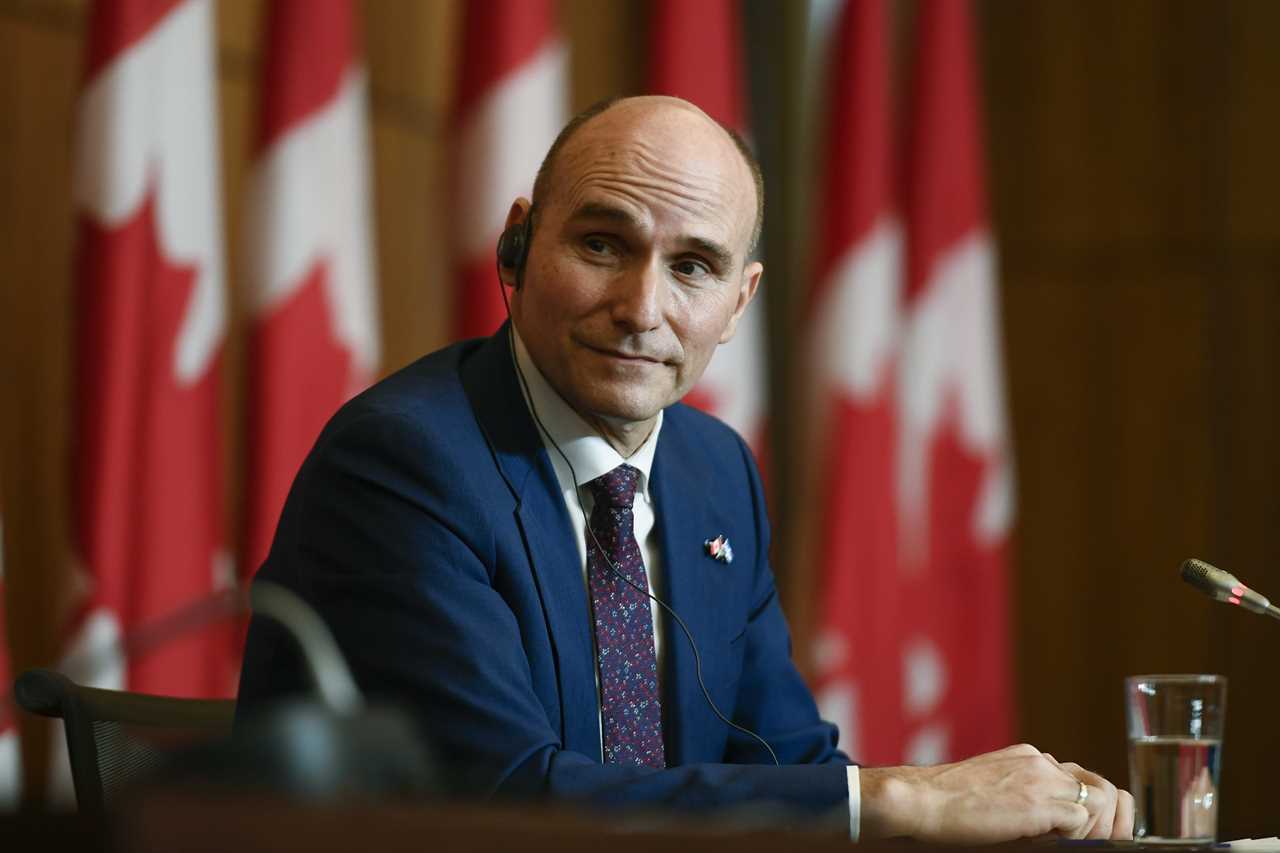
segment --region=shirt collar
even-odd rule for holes
[[[663,420],[663,411],[659,411],[652,430],[643,443],[629,458],[625,458],[569,405],[549,383],[534,363],[513,323],[511,324],[514,358],[526,381],[522,386],[526,403],[541,421],[545,431],[539,431],[562,486],[572,483],[579,487],[622,464],[628,464],[640,471],[639,490],[647,495],[649,477]],[[571,463],[576,482],[554,446],[558,446]]]

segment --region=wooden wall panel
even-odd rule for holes
[[[421,355],[444,344],[448,340],[452,299],[447,263],[448,220],[437,200],[446,196],[449,189],[445,180],[446,150],[439,144],[431,145],[410,129],[395,123],[380,123],[372,130],[377,156],[375,170],[376,214],[378,218],[378,248],[384,372],[400,368]]]
[[[1172,276],[1157,282],[1029,280],[1007,291],[1009,373],[1019,481],[1019,518],[1015,588],[1019,694],[1023,736],[1046,749],[1123,778],[1124,753],[1120,687],[1123,676],[1141,671],[1201,670],[1213,663],[1210,645],[1201,640],[1215,614],[1176,581],[1176,568],[1184,557],[1205,550],[1208,497],[1201,488],[1210,471],[1209,448],[1188,440],[1187,429],[1168,429],[1165,420],[1196,409],[1204,366],[1200,346],[1169,346],[1170,339],[1202,340],[1198,281]],[[1140,608],[1142,591],[1150,588],[1162,602],[1161,608]],[[1187,630],[1165,637],[1171,617]],[[1144,337],[1152,345],[1135,350],[1134,336]]]
[[[386,3],[367,0],[362,4],[366,54],[370,77],[373,124],[371,134],[383,344],[383,373],[395,370],[447,341],[449,313],[452,309],[447,266],[447,128],[455,55],[452,47],[459,14],[455,3]]]
[[[398,114],[397,123],[412,125],[425,139],[437,140],[443,128],[444,111],[449,104],[455,61],[454,36],[459,10],[456,3],[437,0],[426,2],[386,2],[382,0],[364,0],[358,5],[362,16],[366,59],[374,91],[375,113],[382,121]]]
[[[234,548],[243,520],[240,497],[244,474],[240,463],[244,450],[244,364],[247,298],[242,282],[243,218],[241,214],[258,111],[257,83],[260,72],[256,51],[261,29],[261,3],[235,0],[216,5],[218,37],[218,95],[223,215],[227,278],[228,321],[220,387],[224,473],[224,517],[228,544]]]
[[[72,237],[70,167],[71,105],[79,74],[79,41],[73,26],[78,10],[71,4],[18,4],[0,14],[0,217],[0,493],[4,516],[7,623],[14,672],[48,659],[56,651],[56,626],[66,611],[70,563],[68,547],[67,409],[70,373],[70,282]],[[42,773],[48,735],[47,726],[25,725],[30,734],[23,742],[27,764]]]
[[[1229,195],[1225,223],[1238,253],[1242,249],[1268,254],[1272,263],[1270,281],[1275,282],[1275,261],[1280,248],[1280,218],[1276,191],[1280,186],[1280,158],[1276,154],[1280,131],[1280,110],[1276,110],[1276,88],[1280,83],[1280,52],[1276,48],[1276,33],[1280,31],[1280,7],[1269,0],[1236,0],[1222,6],[1229,32],[1222,84],[1213,96],[1228,107],[1223,129],[1227,146],[1222,178]]]
[[[1280,322],[1280,257],[1254,263],[1245,262],[1251,251],[1241,251],[1230,274],[1212,282],[1215,301],[1214,376],[1209,403],[1215,424],[1214,524],[1217,530],[1212,549],[1213,558],[1265,593],[1280,597],[1280,446],[1280,346],[1275,335]],[[1224,750],[1224,819],[1237,836],[1273,834],[1275,812],[1274,765],[1280,754],[1280,731],[1275,710],[1280,701],[1275,662],[1280,651],[1280,627],[1274,622],[1219,607],[1225,635],[1222,657],[1230,680],[1227,738]]]
[[[1002,245],[1031,241],[1072,248],[1146,244],[1161,234],[1200,234],[1205,226],[1199,172],[1212,140],[1197,132],[1200,112],[1204,110],[1202,62],[1182,62],[1186,55],[1204,58],[1205,30],[1194,22],[1178,23],[1180,4],[1141,0],[1137,2],[1091,4],[1087,12],[1070,3],[987,3],[987,105],[991,127],[989,150],[992,186]]]
[[[559,7],[563,33],[569,43],[571,68],[571,109],[576,112],[603,98],[618,95],[637,94],[643,91],[645,72],[643,64],[647,33],[646,7],[642,0],[560,0]]]
[[[1123,781],[1126,777],[1121,689],[1123,676],[1149,671],[1217,671],[1231,678],[1221,831],[1226,837],[1271,832],[1270,766],[1280,751],[1271,712],[1280,696],[1268,663],[1268,644],[1280,643],[1275,626],[1207,601],[1176,580],[1179,561],[1194,554],[1218,562],[1263,589],[1278,589],[1275,527],[1280,507],[1275,329],[1280,320],[1280,226],[1275,215],[1280,122],[1270,104],[1280,71],[1270,36],[1280,24],[1280,7],[1267,3],[1128,2],[1121,4],[987,1],[982,8],[993,209],[1002,252],[1004,322],[1019,484],[1019,525],[1015,574],[1019,712],[1023,737]]]

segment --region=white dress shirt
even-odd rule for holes
[[[660,575],[660,556],[655,529],[655,516],[650,487],[650,474],[664,413],[660,410],[650,433],[631,456],[624,457],[590,425],[573,410],[548,382],[534,363],[513,324],[512,335],[516,362],[527,383],[526,402],[545,430],[540,435],[553,465],[574,533],[582,567],[584,595],[588,597],[586,540],[587,522],[594,505],[594,496],[586,484],[625,463],[640,471],[633,511],[634,533],[645,569],[650,591],[661,599],[662,593],[655,583]],[[858,838],[860,825],[860,791],[858,767],[851,765],[848,769],[850,835],[855,842]],[[661,687],[663,637],[658,606],[651,601],[650,606],[659,677]],[[597,705],[601,702],[597,655],[596,679]]]

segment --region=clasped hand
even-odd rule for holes
[[[1101,776],[1072,763],[1063,763],[1030,745],[1020,744],[951,764],[922,767],[866,768],[860,770],[863,832],[865,838],[906,836],[928,841],[969,844],[992,843],[1050,835],[1079,839],[1131,839],[1134,819],[1133,797]],[[1088,793],[1081,802],[1081,783]]]

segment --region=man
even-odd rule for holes
[[[720,422],[679,404],[754,297],[763,267],[750,259],[763,210],[759,172],[748,152],[695,106],[671,98],[632,98],[600,105],[571,122],[549,152],[530,200],[515,200],[499,252],[500,276],[510,291],[511,322],[488,341],[469,341],[426,357],[348,404],[330,423],[298,475],[261,577],[285,584],[306,597],[329,622],[366,692],[407,705],[467,789],[483,794],[544,795],[593,803],[703,809],[763,801],[847,822],[852,835],[977,842],[1043,835],[1128,837],[1132,826],[1132,800],[1103,779],[1024,745],[938,768],[850,768],[790,659],[790,643],[768,562],[768,528],[759,478],[746,445]],[[256,620],[250,632],[240,693],[242,713],[300,686],[299,666],[281,639]]]

